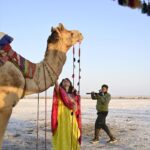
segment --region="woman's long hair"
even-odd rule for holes
[[[60,87],[64,88],[63,87],[63,83],[66,79],[70,84],[70,88],[69,86],[68,94],[72,94],[77,95],[77,91],[76,90],[73,86],[71,81],[69,80],[71,79],[66,78],[62,80],[60,84]]]

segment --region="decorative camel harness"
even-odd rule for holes
[[[10,44],[13,40],[13,38],[5,34],[2,35],[4,36],[0,36],[0,66],[4,65],[7,61],[9,61],[15,65],[22,73],[25,78],[29,78],[32,79],[34,75],[36,67],[36,65],[28,60],[27,60],[23,57],[17,53],[11,48]]]

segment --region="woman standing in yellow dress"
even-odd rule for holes
[[[73,87],[71,81],[67,78],[65,79],[63,79],[59,86],[57,83],[56,83],[54,91],[52,109],[51,121],[52,129],[52,134],[53,132],[52,140],[53,150],[78,150],[80,149],[81,139],[81,120],[80,101],[80,96],[76,94],[78,93],[76,91]]]

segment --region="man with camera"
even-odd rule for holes
[[[99,134],[101,129],[102,129],[106,132],[110,139],[107,143],[113,143],[117,141],[115,137],[112,134],[110,130],[106,124],[106,118],[108,114],[108,109],[109,103],[111,99],[111,95],[108,92],[108,85],[104,85],[106,84],[102,85],[101,90],[100,89],[99,93],[92,92],[91,94],[91,98],[94,100],[97,100],[97,106],[96,104],[97,114],[98,116],[95,123],[95,136],[93,140],[91,140],[91,143],[98,143],[99,141]]]

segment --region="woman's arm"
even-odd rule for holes
[[[59,86],[58,81],[56,81],[55,86],[56,87],[54,87],[57,94],[58,96],[59,92]]]

